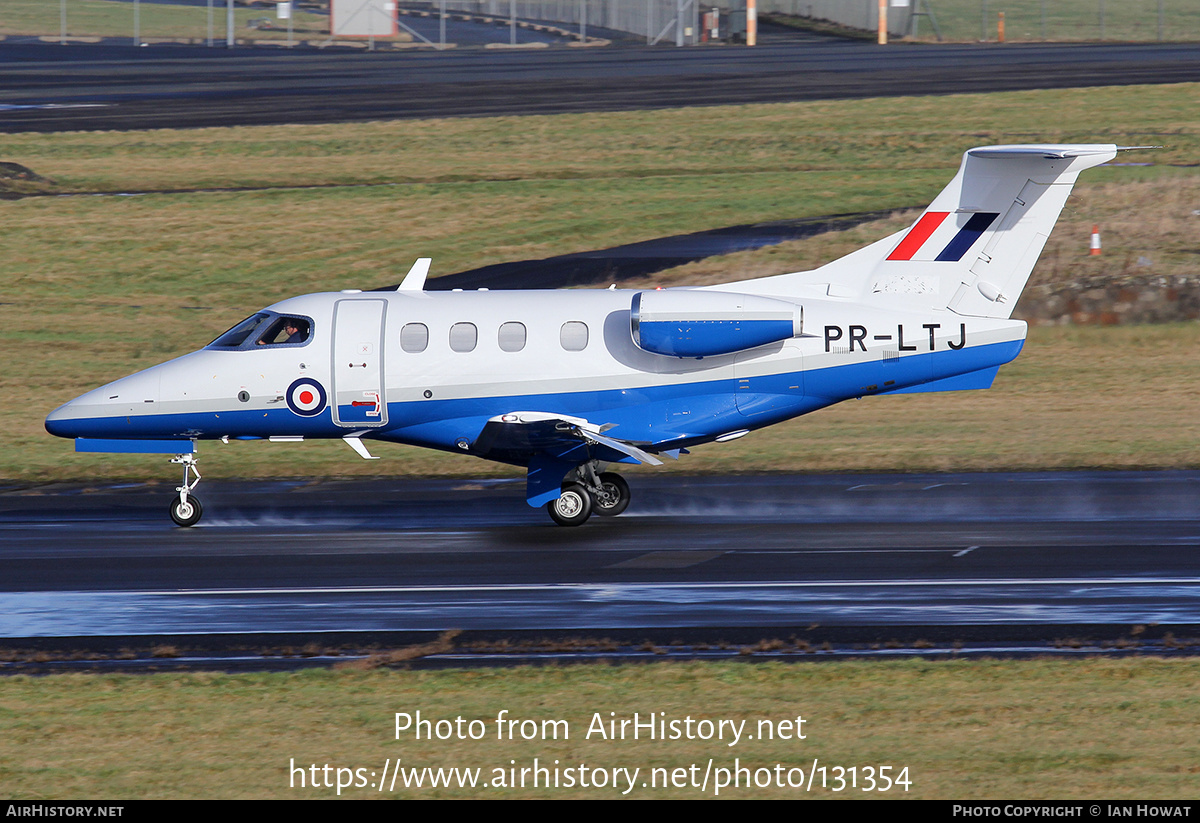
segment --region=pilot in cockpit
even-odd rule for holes
[[[307,323],[302,320],[292,318],[288,318],[284,329],[288,336],[282,343],[302,343],[308,338],[308,330]]]
[[[301,319],[289,317],[270,325],[267,331],[256,341],[257,345],[297,344],[305,342],[309,335],[309,327],[307,322]]]

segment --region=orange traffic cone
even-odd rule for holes
[[[1092,229],[1090,251],[1090,256],[1097,256],[1101,255],[1101,239],[1098,225],[1094,224]]]

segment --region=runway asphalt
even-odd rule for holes
[[[513,115],[755,103],[854,97],[883,97],[1028,89],[1200,81],[1200,44],[988,44],[876,46],[872,43],[799,35],[778,37],[757,48],[719,45],[691,48],[630,46],[582,49],[416,51],[377,53],[237,48],[231,50],[186,46],[127,47],[0,43],[0,132],[165,128],[292,123],[319,123],[458,116]]]
[[[6,573],[0,581],[0,637],[276,632],[574,631],[587,633],[648,628],[774,631],[784,637],[812,626],[990,627],[995,638],[1026,636],[1030,627],[1067,624],[1195,626],[1200,618],[1200,472],[694,477],[662,471],[632,475],[634,503],[625,515],[566,530],[524,504],[520,480],[379,480],[202,484],[206,518],[192,530],[175,529],[165,515],[170,488],[135,484],[122,487],[13,489],[0,494],[0,554]]]

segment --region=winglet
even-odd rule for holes
[[[404,279],[396,288],[397,291],[423,291],[425,283],[431,262],[431,258],[418,258],[413,265]]]

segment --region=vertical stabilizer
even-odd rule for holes
[[[966,154],[959,175],[964,180],[957,210],[973,209],[968,220],[991,221],[985,235],[969,243],[960,258],[960,280],[947,305],[951,310],[964,315],[1009,318],[1081,170],[1110,161],[1118,149],[1111,145],[1075,145],[1071,146],[1015,146],[974,149]]]
[[[964,315],[1008,319],[1081,170],[1110,161],[1116,154],[1116,145],[1013,145],[970,149],[965,153],[958,174],[874,268],[868,294],[909,293],[924,290],[934,304]]]
[[[828,295],[896,308],[949,310],[967,316],[1009,318],[1080,171],[1112,160],[1118,149],[1116,145],[1048,144],[983,147],[966,151],[957,174],[910,228],[813,271],[743,282],[738,288],[756,293],[780,295],[823,289]]]

